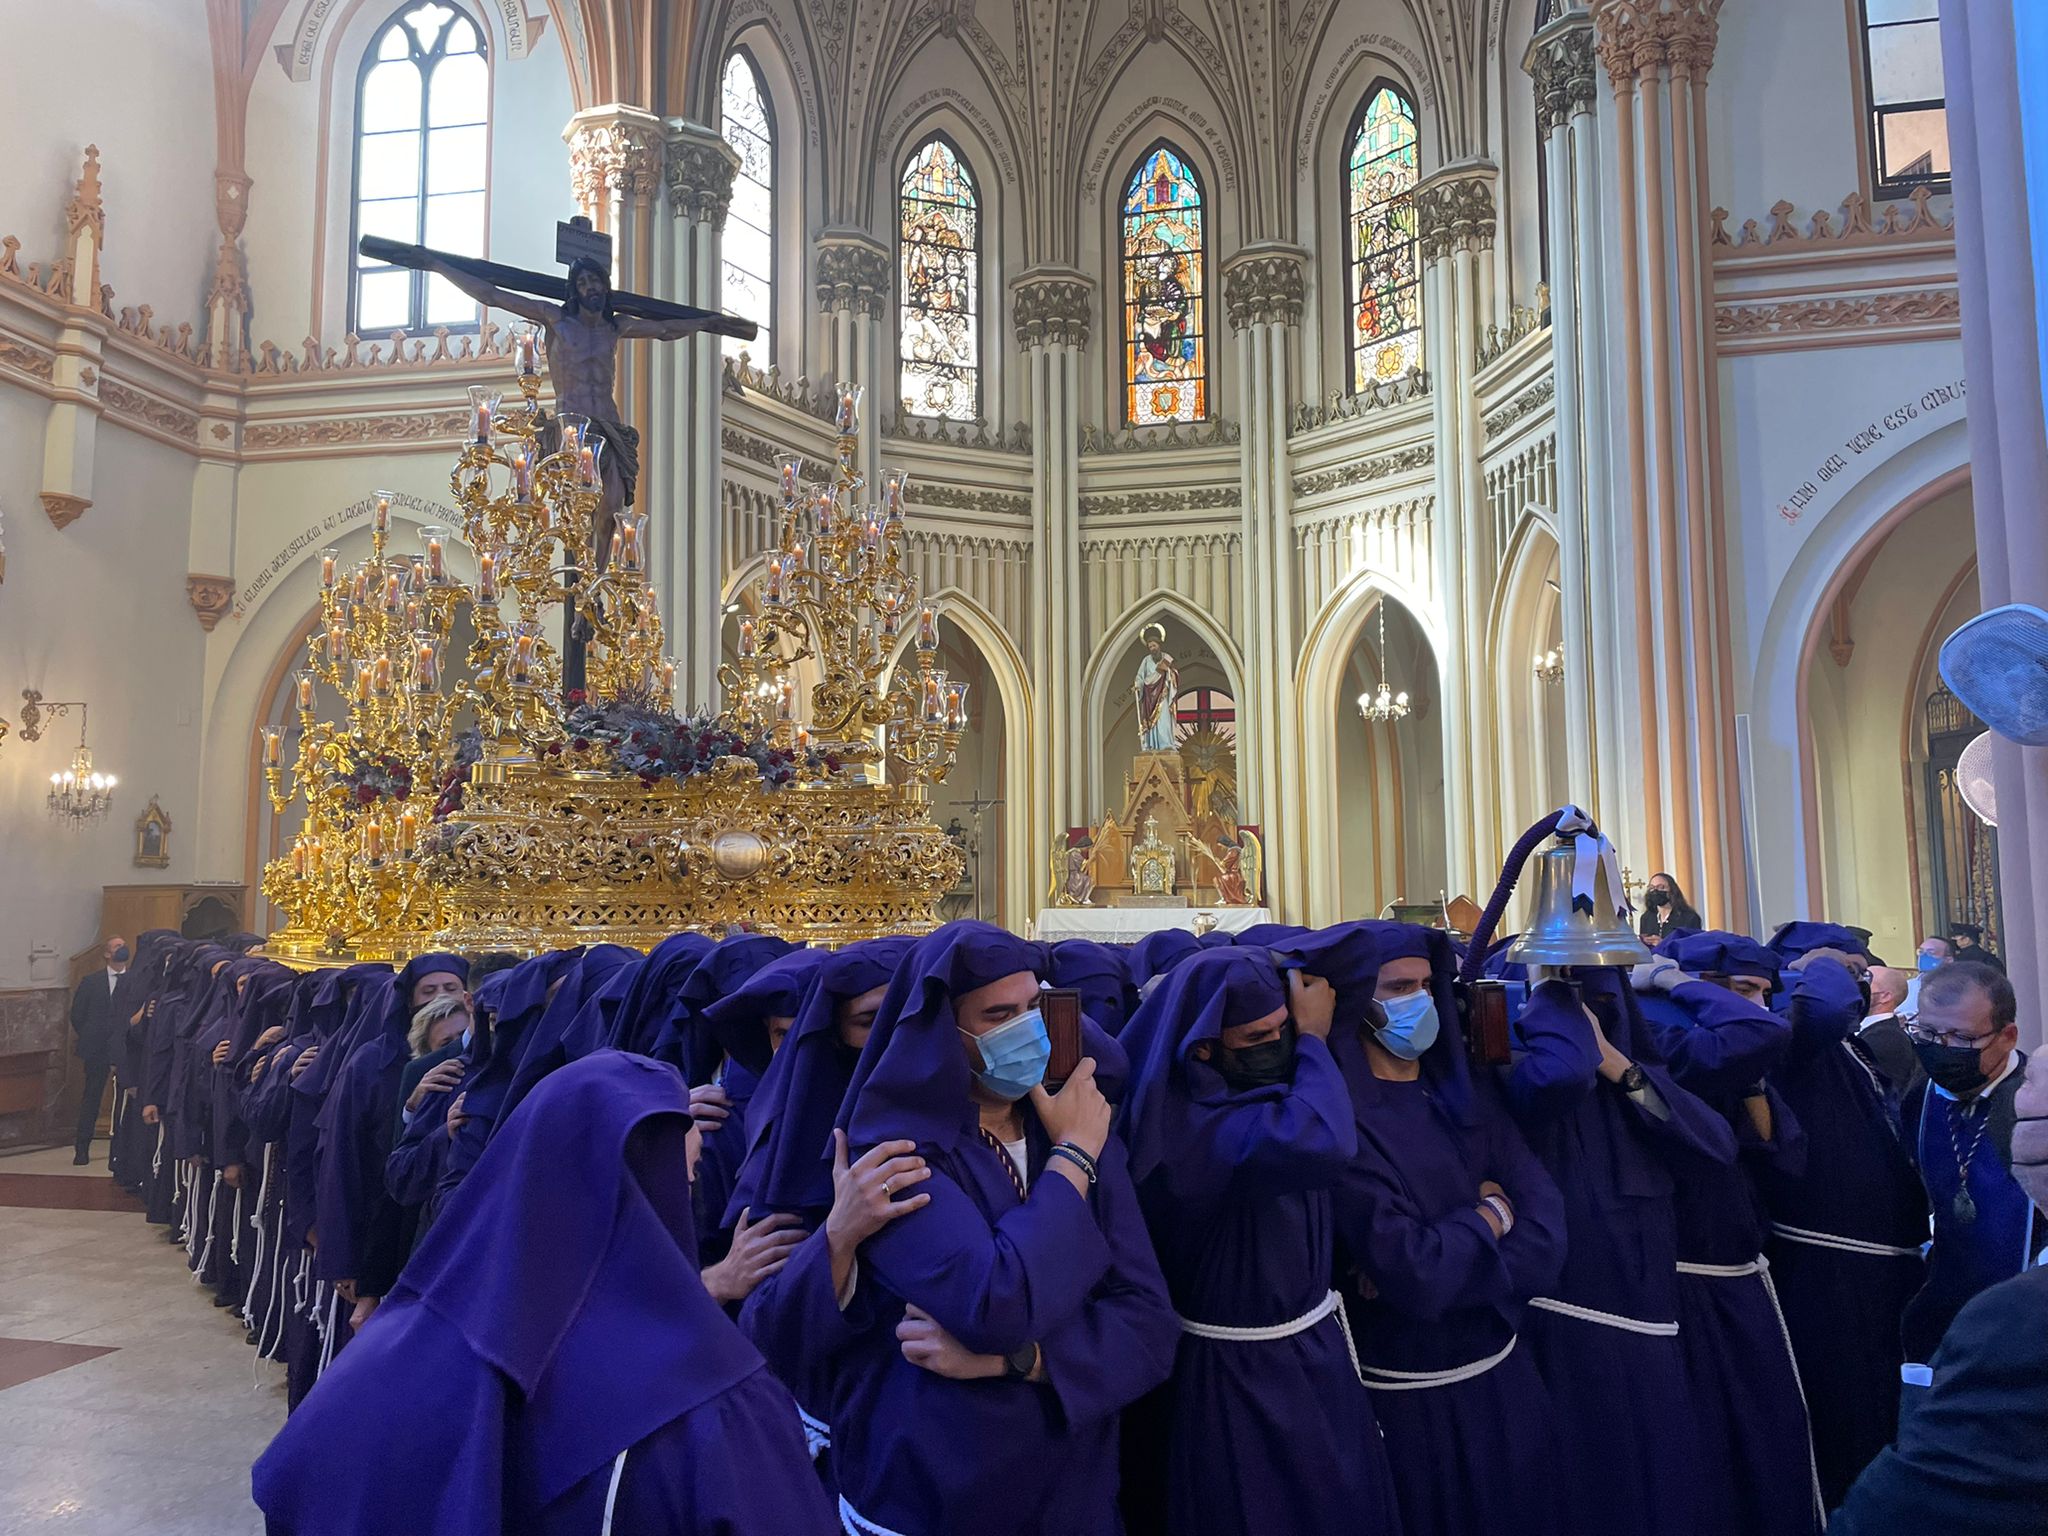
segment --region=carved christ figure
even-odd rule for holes
[[[421,251],[421,269],[440,275],[477,302],[508,311],[545,331],[547,364],[558,411],[586,415],[607,446],[602,456],[603,496],[593,531],[596,561],[604,564],[616,511],[634,504],[639,470],[639,432],[624,424],[615,393],[619,342],[632,339],[677,340],[717,326],[724,317],[715,313],[653,320],[619,313],[607,271],[595,260],[581,257],[568,268],[568,299],[559,305],[531,295],[509,291],[434,252]],[[542,445],[550,453],[559,447],[559,423],[550,421]]]
[[[1175,660],[1164,650],[1165,630],[1157,622],[1146,625],[1141,634],[1147,653],[1140,661],[1133,687],[1136,701],[1142,753],[1172,753],[1177,750],[1174,738],[1174,712],[1179,693],[1179,675]]]

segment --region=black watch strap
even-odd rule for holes
[[[1028,1343],[1005,1357],[1005,1380],[1027,1380],[1037,1365],[1039,1356],[1038,1346],[1034,1343]]]
[[[1639,1064],[1632,1063],[1626,1068],[1619,1081],[1619,1086],[1624,1093],[1635,1093],[1641,1091],[1649,1086],[1647,1075]]]

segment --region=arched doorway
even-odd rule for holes
[[[1433,901],[1444,893],[1446,879],[1442,699],[1434,652],[1413,616],[1400,603],[1380,596],[1365,613],[1345,661],[1335,698],[1321,700],[1335,752],[1334,802],[1330,825],[1332,849],[1309,849],[1312,861],[1334,855],[1339,918],[1375,917],[1392,901]],[[1359,701],[1376,695],[1383,679],[1391,690],[1408,694],[1409,713],[1396,721],[1367,721]]]
[[[1972,910],[1995,910],[1995,857],[1942,778],[1969,729],[1965,711],[1946,709],[1936,666],[1940,641],[1978,608],[1971,494],[1965,484],[1919,502],[1855,555],[1833,585],[1833,598],[1814,618],[1803,680],[1821,894],[1820,915],[1871,929],[1873,950],[1893,961],[1911,952],[1921,936]]]
[[[1571,791],[1566,732],[1563,639],[1560,613],[1559,556],[1555,535],[1541,516],[1527,515],[1510,546],[1498,592],[1492,632],[1492,676],[1500,723],[1499,740],[1500,766],[1499,823],[1507,837],[1576,797]]]

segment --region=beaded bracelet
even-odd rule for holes
[[[1515,1220],[1512,1208],[1502,1197],[1491,1194],[1482,1195],[1482,1203],[1492,1211],[1501,1223],[1503,1237],[1511,1230]]]
[[[1063,1142],[1051,1148],[1050,1157],[1064,1157],[1082,1171],[1091,1187],[1098,1182],[1098,1168],[1094,1159],[1077,1146],[1069,1142]]]

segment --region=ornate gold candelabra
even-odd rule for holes
[[[559,735],[560,656],[543,636],[543,609],[571,603],[590,632],[591,675],[608,696],[672,687],[674,672],[661,656],[662,627],[644,576],[644,518],[621,515],[604,572],[591,572],[591,525],[600,500],[602,445],[575,416],[546,424],[540,409],[537,358],[531,337],[520,338],[520,399],[502,412],[498,393],[472,388],[473,430],[451,478],[465,520],[458,536],[475,552],[476,578],[462,583],[451,571],[453,531],[423,526],[418,554],[398,555],[390,548],[390,493],[376,495],[370,556],[346,571],[335,548],[322,551],[320,620],[308,642],[308,665],[294,676],[300,731],[296,761],[286,779],[281,731],[265,728],[262,745],[269,796],[279,812],[303,798],[305,815],[290,850],[265,870],[264,894],[290,918],[268,947],[294,960],[403,958],[449,918],[434,860],[450,777],[458,770],[457,734],[465,718],[482,732],[489,761],[523,760]],[[450,678],[446,650],[458,616],[467,613],[474,631],[462,676]],[[339,720],[320,719],[317,694],[322,683],[345,704]]]

